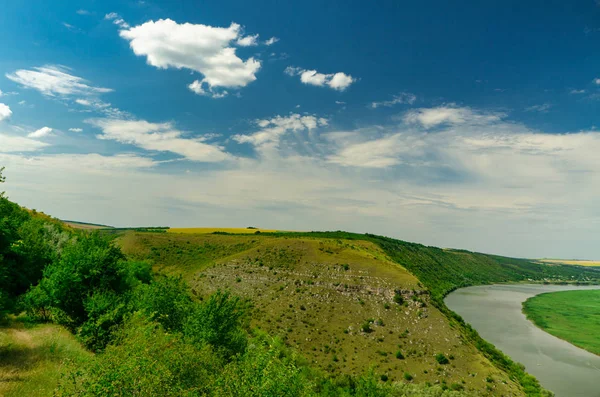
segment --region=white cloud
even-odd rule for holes
[[[390,100],[378,102],[372,102],[370,105],[371,108],[375,109],[382,106],[387,107],[391,107],[397,104],[408,104],[412,105],[416,100],[416,96],[411,93],[403,92],[395,96]]]
[[[77,32],[81,30],[78,28],[77,27],[65,22],[64,22],[61,24],[69,30]]]
[[[0,121],[2,121],[9,118],[12,114],[12,112],[9,106],[3,103],[0,103]]]
[[[74,101],[78,104],[89,109],[88,111],[93,110],[102,113],[111,118],[121,119],[130,118],[134,117],[129,113],[112,106],[111,103],[105,102],[99,99],[95,98],[78,98]]]
[[[530,112],[534,112],[547,113],[553,106],[552,104],[546,103],[545,104],[535,105],[525,108],[525,111]]]
[[[201,73],[205,77],[198,81],[198,85],[206,84],[209,91],[223,87],[230,88],[239,88],[244,87],[256,79],[256,74],[261,66],[261,62],[251,57],[244,61],[236,55],[236,49],[231,47],[231,43],[240,37],[240,25],[233,23],[227,28],[215,27],[205,25],[185,23],[181,24],[169,19],[150,21],[127,30],[120,30],[120,36],[130,42],[130,46],[136,55],[146,57],[148,64],[161,69],[173,68],[180,69],[187,69]]]
[[[22,69],[18,70],[13,73],[6,74],[7,78],[27,88],[33,88],[48,96],[65,95],[82,95],[86,96],[112,92],[112,89],[90,86],[85,79],[69,74],[70,70],[64,67],[53,65],[48,65],[40,67],[36,67],[31,70]]]
[[[114,24],[118,26],[123,29],[129,29],[130,25],[121,18],[120,15],[114,12],[105,15],[104,19],[108,20],[112,20]]]
[[[270,46],[274,44],[280,40],[280,39],[276,37],[272,37],[270,38],[264,42],[265,45]]]
[[[47,155],[0,155],[0,164],[6,164],[10,183],[6,187],[10,196],[18,202],[58,216],[125,226],[155,223],[177,226],[212,224],[236,226],[257,223],[264,227],[292,230],[348,230],[389,235],[433,245],[468,248],[524,257],[559,256],[597,256],[598,214],[597,198],[600,192],[600,132],[552,134],[534,130],[497,114],[474,108],[463,107],[458,117],[422,119],[439,128],[434,134],[416,127],[414,122],[319,134],[319,116],[291,115],[271,117],[256,121],[257,132],[239,139],[271,148],[269,155],[250,159],[236,159],[225,166],[204,167],[200,165],[171,163],[168,169],[146,157],[94,160],[95,155],[64,155],[59,158]],[[171,141],[170,126],[141,123],[106,132],[114,139],[133,142],[140,147],[147,134],[160,134],[160,140]],[[424,108],[417,115],[429,114]],[[173,137],[184,139],[177,131]]]
[[[28,138],[40,138],[50,135],[53,130],[54,129],[45,126],[29,134],[28,133]]]
[[[0,92],[0,97],[3,96],[3,93],[1,89]]]
[[[90,15],[91,13],[87,10],[84,9],[80,9],[75,12],[79,15]]]
[[[587,91],[583,89],[577,90],[578,89],[574,89],[570,91],[570,94],[578,95],[581,94],[585,94],[586,92]]]
[[[253,46],[257,46],[258,44],[258,40],[259,34],[254,34],[256,35],[246,35],[248,36],[238,38],[236,43],[240,46],[244,47]]]
[[[83,131],[83,129],[81,128],[70,128],[68,129],[70,132],[74,132],[78,133]]]
[[[112,140],[122,143],[134,145],[143,149],[177,154],[190,161],[207,162],[221,162],[232,158],[229,154],[225,153],[221,147],[214,145],[203,143],[201,139],[185,138],[183,132],[176,129],[172,123],[152,123],[142,120],[96,119],[91,119],[86,122],[102,130],[102,134],[98,135],[97,139]]]
[[[187,86],[191,91],[199,95],[208,96],[215,98],[223,98],[228,95],[228,91],[224,90],[213,90],[203,81],[196,80]],[[204,87],[206,84],[206,90]]]
[[[23,152],[30,152],[39,150],[49,145],[46,143],[24,137],[7,135],[0,133],[0,153]]]
[[[499,121],[506,116],[504,113],[478,111],[468,107],[459,107],[453,104],[432,108],[423,108],[412,110],[406,112],[403,119],[405,123],[412,124],[419,124],[426,128],[431,128],[446,124],[450,125],[469,124],[485,124]]]
[[[401,140],[401,134],[393,134],[393,135],[357,143],[351,143],[344,145],[333,154],[327,157],[327,162],[345,166],[369,168],[386,168],[400,164],[401,160],[400,154],[413,150],[413,148],[406,146]]]
[[[600,78],[595,78],[593,81],[594,84],[599,85],[600,85]]]
[[[245,135],[241,134],[233,136],[234,140],[240,143],[249,143],[258,148],[264,149],[269,148],[276,148],[282,136],[289,131],[295,132],[315,129],[319,126],[326,126],[329,122],[324,118],[319,118],[313,115],[290,114],[289,116],[279,116],[269,119],[256,120],[256,124],[262,129],[252,134]]]
[[[343,91],[346,89],[352,84],[357,81],[355,78],[342,72],[327,74],[320,73],[315,70],[309,70],[291,66],[288,66],[283,72],[291,76],[300,76],[300,81],[305,84],[320,86],[326,86],[339,91]]]

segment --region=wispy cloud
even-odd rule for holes
[[[507,115],[501,112],[490,112],[482,111],[468,107],[460,107],[454,104],[447,105],[431,108],[423,108],[407,111],[403,118],[404,122],[408,124],[418,124],[425,128],[430,128],[437,127],[441,125],[480,124],[486,124],[499,121]]]
[[[398,104],[408,104],[412,105],[417,99],[415,95],[411,93],[403,92],[394,96],[391,100],[382,101],[378,102],[371,102],[370,107],[374,109],[382,106],[387,107],[391,107]]]
[[[106,14],[104,18],[106,20],[111,20],[114,24],[118,26],[122,29],[129,29],[130,25],[118,14],[114,12],[113,12]]]
[[[47,66],[37,67],[30,69],[20,69],[12,73],[5,74],[7,78],[27,88],[35,89],[48,96],[67,95],[82,95],[86,96],[112,92],[113,89],[91,86],[88,81],[80,77],[70,74],[71,70],[63,66],[53,65],[45,65]]]
[[[542,104],[530,106],[526,108],[525,109],[526,112],[532,112],[547,113],[553,106],[552,104],[546,103]]]
[[[0,133],[0,153],[26,152],[30,152],[37,151],[45,147],[49,146],[49,144],[32,139],[18,136],[13,136]]]
[[[143,120],[96,119],[90,119],[85,122],[99,129],[103,132],[97,136],[98,139],[107,140],[113,140],[125,144],[130,144],[149,151],[170,152],[178,155],[187,160],[201,162],[220,162],[233,158],[229,154],[225,153],[223,149],[216,145],[204,143],[202,139],[185,137],[183,132],[179,130],[171,123],[153,123]]]
[[[268,46],[270,46],[278,42],[280,39],[276,37],[272,37],[267,40],[266,40],[264,44]]]

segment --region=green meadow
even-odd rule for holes
[[[529,320],[547,332],[595,354],[600,355],[600,302],[600,290],[581,290],[577,291],[569,291],[540,294],[529,299],[523,303],[523,310]]]

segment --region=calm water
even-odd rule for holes
[[[541,293],[580,289],[600,289],[600,287],[555,286],[545,285],[493,285],[463,288],[449,294],[445,300],[446,305],[461,316],[477,330],[482,337],[493,344],[514,360],[525,365],[528,372],[537,377],[543,387],[554,392],[557,397],[600,397],[600,357],[576,347],[541,330],[528,321],[522,312],[522,302],[530,297]]]

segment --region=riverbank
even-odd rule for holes
[[[446,297],[445,302],[449,309],[457,313],[479,333],[482,338],[491,343],[514,360],[523,364],[528,372],[536,377],[545,388],[555,393],[557,397],[600,397],[600,391],[597,387],[597,380],[600,375],[600,357],[588,352],[543,331],[528,320],[522,312],[522,302],[533,296],[548,292],[573,290],[600,289],[598,286],[588,286],[528,284],[506,284],[470,287],[456,290]]]

